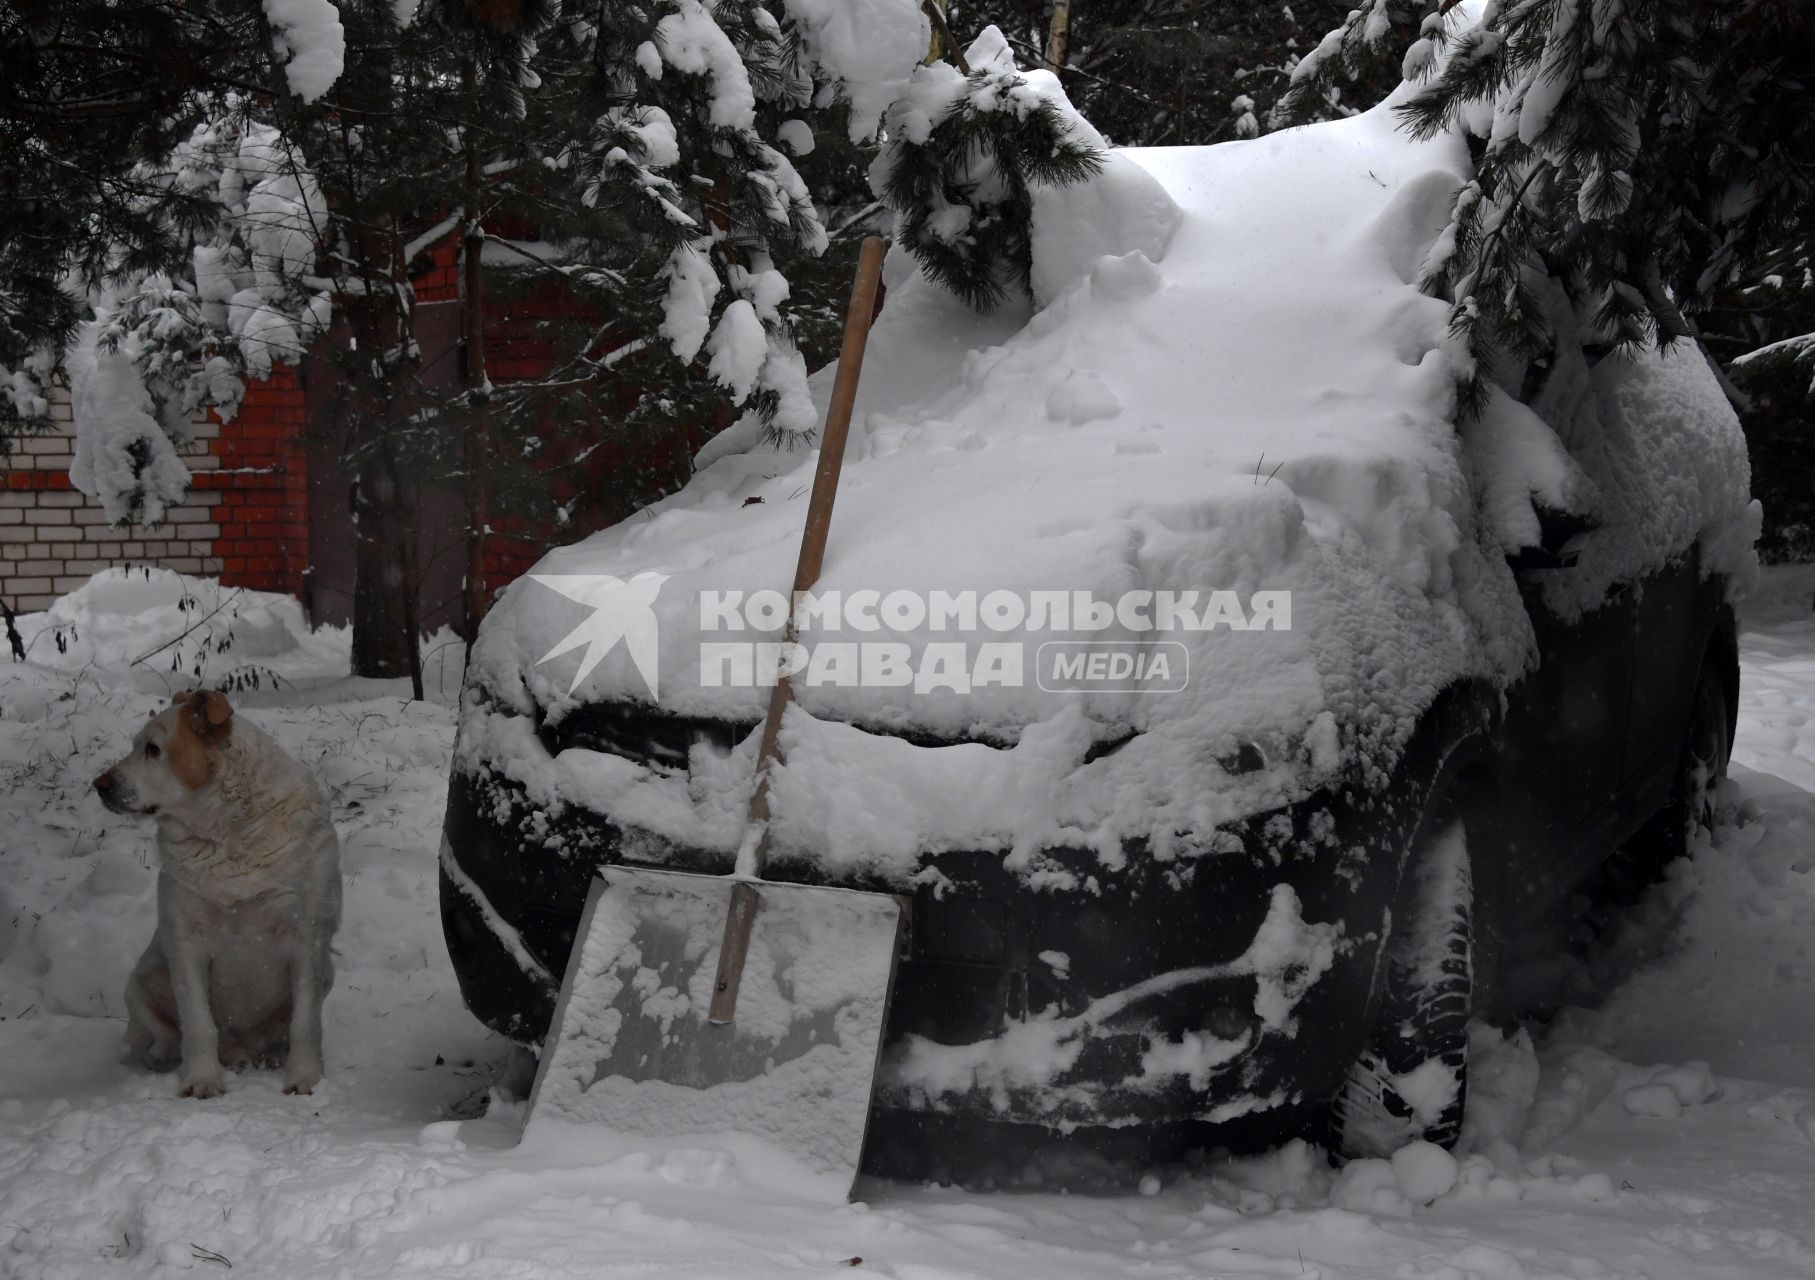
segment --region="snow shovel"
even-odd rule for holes
[[[776,680],[760,739],[746,834],[730,877],[609,865],[601,869],[591,888],[531,1098],[525,1137],[556,1123],[585,1126],[593,1150],[648,1153],[708,1146],[730,1151],[749,1179],[843,1202],[858,1171],[899,945],[902,905],[889,895],[765,880],[771,767],[780,760],[779,730],[793,691],[785,673]],[[799,555],[793,599],[812,588],[819,575],[883,258],[884,241],[871,236],[862,246]],[[785,639],[797,639],[792,618]]]

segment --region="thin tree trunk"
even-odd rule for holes
[[[349,159],[346,192],[354,241],[360,248],[357,271],[363,285],[356,304],[346,309],[356,349],[355,358],[342,364],[350,396],[343,442],[343,461],[361,458],[349,495],[349,513],[353,519],[355,575],[350,663],[352,675],[379,678],[411,677],[414,699],[424,699],[420,649],[418,536],[414,494],[403,481],[388,434],[397,408],[395,389],[377,384],[373,362],[387,348],[386,338],[400,329],[395,294],[380,292],[371,269],[373,252],[389,252],[394,274],[397,262],[396,236],[375,237],[360,215],[359,181],[349,162],[353,152],[346,117],[339,119],[344,153]],[[270,73],[273,105],[287,131],[293,113],[281,70],[273,63]],[[258,27],[267,46],[272,34],[269,22],[261,16]]]
[[[387,446],[386,455],[393,468],[393,475],[398,491],[405,498],[400,508],[404,527],[405,541],[402,548],[402,567],[404,620],[409,672],[414,700],[421,701],[425,699],[421,647],[422,628],[420,617],[421,584],[420,561],[420,533],[413,481],[405,479],[396,465],[395,457]]]
[[[1187,63],[1181,65],[1177,94],[1177,114],[1176,135],[1174,141],[1176,145],[1190,145],[1194,140],[1188,136],[1190,108],[1189,93],[1192,67]],[[1190,0],[1185,17],[1185,25],[1193,39],[1196,35],[1196,23],[1197,5],[1196,0]]]
[[[355,579],[353,605],[352,673],[360,677],[395,678],[410,674],[420,698],[419,658],[414,657],[417,649],[409,550],[415,539],[413,511],[386,442],[379,442],[358,465],[352,492],[355,546]]]
[[[484,339],[484,298],[482,254],[485,237],[482,218],[483,170],[476,131],[469,126],[465,140],[464,296],[462,313],[470,413],[467,424],[466,455],[466,569],[464,587],[464,634],[470,648],[486,610],[485,556],[490,512],[489,476],[492,431],[491,389],[487,372]],[[474,70],[469,60],[464,76],[470,97],[474,79]]]
[[[954,37],[947,22],[946,11],[949,0],[923,0],[922,7],[932,26],[932,33],[926,63],[933,64],[949,57],[962,73],[969,76],[970,69],[962,47]]]
[[[347,305],[354,346],[344,364],[350,391],[344,456],[355,470],[350,505],[355,524],[355,580],[353,605],[352,674],[375,678],[411,677],[414,698],[423,698],[420,651],[418,541],[415,485],[398,461],[397,444],[408,423],[403,371],[394,361],[401,360],[407,317],[393,281],[401,278],[400,243],[392,228],[367,226],[356,204],[351,210],[350,240],[366,286]],[[390,265],[383,278],[372,267],[382,262]]]
[[[351,666],[355,676],[378,678],[410,677],[415,699],[424,698],[420,646],[417,486],[399,454],[410,430],[411,317],[403,289],[407,288],[400,231],[390,217],[368,215],[351,123],[344,112],[337,117],[344,168],[344,189],[337,194],[347,258],[342,260],[344,309],[351,342],[338,359],[345,382],[343,461],[353,475],[349,505],[354,522],[354,583]],[[389,106],[391,83],[388,72],[376,79],[376,105]],[[343,78],[342,84],[349,92],[358,87]]]
[[[1072,0],[1054,0],[1045,58],[1048,68],[1055,73],[1062,71],[1068,51],[1070,32]]]

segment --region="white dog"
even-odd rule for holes
[[[94,786],[109,810],[155,817],[160,864],[155,935],[127,982],[127,1058],[159,1072],[181,1065],[180,1094],[203,1099],[223,1093],[223,1064],[236,1069],[285,1064],[285,1093],[309,1094],[323,1076],[321,1005],[331,980],[330,943],[341,908],[339,850],[327,800],[311,773],[258,728],[235,718],[227,699],[216,691],[186,693],[141,728],[128,755],[97,778]]]

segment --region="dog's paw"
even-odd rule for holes
[[[180,1085],[179,1096],[200,1099],[204,1099],[220,1096],[225,1092],[224,1079],[218,1072],[212,1075],[202,1074],[185,1077]]]
[[[321,1080],[323,1072],[319,1067],[301,1067],[293,1066],[288,1071],[282,1092],[287,1095],[311,1095],[314,1088]]]

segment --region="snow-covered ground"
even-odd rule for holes
[[[1593,996],[1529,1041],[1484,1034],[1471,1095],[1469,1150],[1456,1166],[1430,1149],[1330,1174],[1320,1153],[1296,1143],[1268,1156],[1151,1173],[1134,1194],[1094,1197],[1027,1190],[991,1195],[869,1182],[845,1209],[790,1201],[701,1152],[599,1165],[580,1151],[523,1153],[509,1109],[460,1123],[446,1114],[484,1085],[503,1050],[463,1010],[443,951],[435,900],[435,859],[460,659],[454,646],[432,650],[429,703],[410,704],[398,686],[344,680],[346,635],[303,632],[293,604],[243,594],[178,644],[134,663],[232,595],[191,583],[198,607],[176,608],[177,580],[115,577],[22,622],[31,662],[0,661],[0,1276],[57,1280],[199,1271],[293,1278],[874,1275],[909,1280],[1211,1276],[1452,1280],[1815,1276],[1815,647],[1815,573],[1770,572],[1742,643],[1745,687],[1733,783],[1717,840],[1632,912],[1596,964]],[[327,1004],[329,1078],[312,1098],[284,1097],[274,1072],[236,1075],[219,1101],[178,1100],[173,1081],[117,1066],[121,985],[152,924],[150,831],[103,811],[87,785],[200,658],[211,680],[256,665],[260,682],[235,703],[321,774],[333,794],[348,886],[335,989]],[[215,652],[234,611],[232,647]]]

